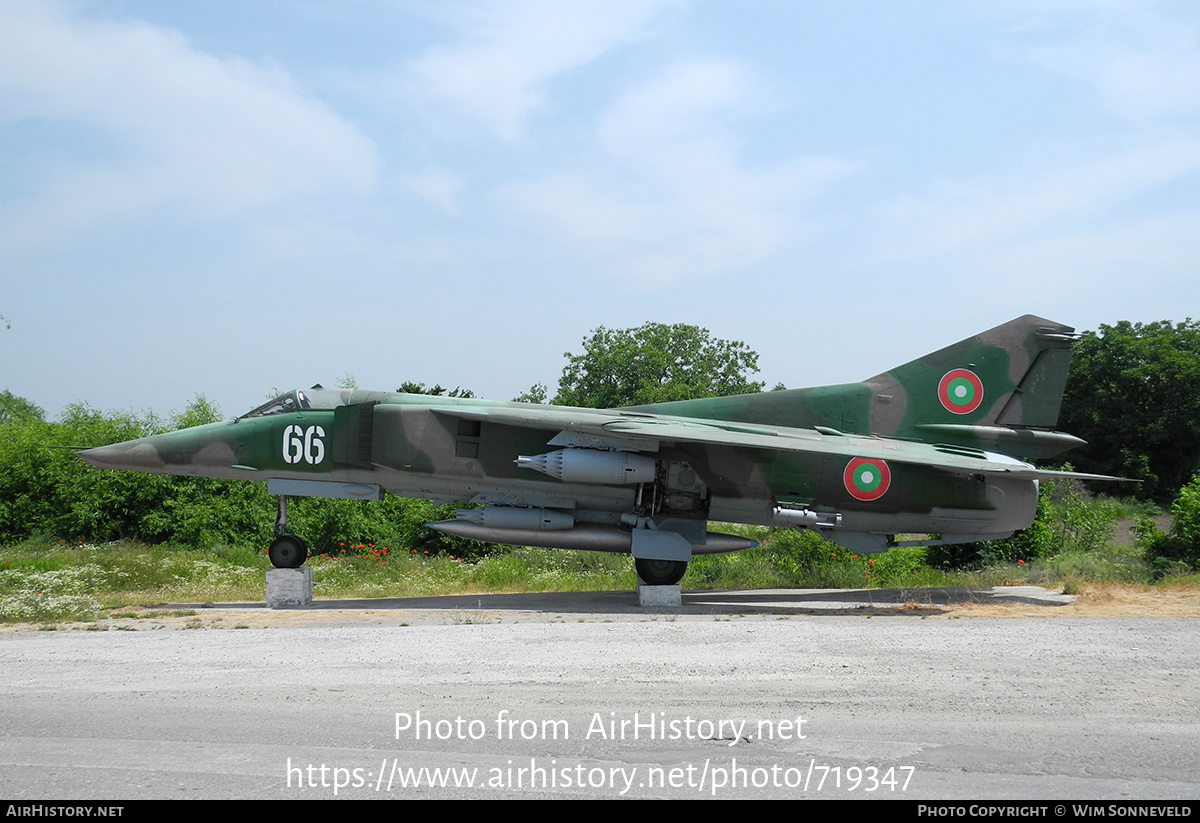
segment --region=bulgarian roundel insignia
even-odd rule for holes
[[[866,458],[853,458],[846,467],[843,476],[845,488],[854,498],[864,501],[871,501],[880,498],[886,491],[890,484],[890,471],[886,463],[882,460]]]
[[[976,410],[983,401],[983,385],[979,377],[971,371],[959,368],[947,372],[941,379],[938,386],[938,396],[942,406],[954,414],[966,414]]]

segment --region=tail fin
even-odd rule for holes
[[[1069,435],[1049,430],[1057,424],[1069,368],[1072,344],[1076,338],[1071,327],[1028,314],[863,382],[872,392],[870,428],[871,433],[936,442],[991,448],[1021,457],[1050,457],[1084,442]]]
[[[656,413],[803,428],[827,428],[850,434],[870,434],[993,449],[1021,457],[1050,457],[1084,442],[1069,435],[1051,431],[1059,415],[1070,359],[1070,347],[1075,338],[1073,328],[1028,314],[859,383],[658,404],[639,408]]]

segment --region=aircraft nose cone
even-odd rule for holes
[[[155,447],[148,443],[134,441],[133,443],[111,445],[84,450],[78,453],[79,457],[91,465],[98,468],[145,469],[162,468],[165,464]]]

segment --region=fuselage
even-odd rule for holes
[[[491,507],[567,513],[571,525],[546,526],[539,544],[623,550],[624,543],[579,545],[586,526],[619,529],[638,516],[686,535],[695,553],[730,548],[709,546],[705,526],[709,520],[760,525],[797,525],[814,528],[832,539],[851,534],[874,536],[855,545],[861,551],[886,549],[885,535],[937,533],[967,540],[1006,535],[1031,523],[1037,500],[1037,480],[971,471],[969,466],[946,465],[956,459],[925,443],[776,427],[711,432],[713,421],[630,412],[552,407],[555,420],[574,414],[590,423],[575,430],[537,422],[550,408],[398,393],[319,389],[291,392],[239,418],[81,452],[93,466],[169,474],[249,480],[300,481],[289,486],[291,494],[324,494],[330,483],[377,487],[400,496],[481,504]],[[529,529],[464,525],[460,528],[496,542],[530,542]],[[579,466],[558,477],[532,467],[531,456],[572,457]],[[647,426],[660,426],[665,436],[656,440],[641,433]],[[640,470],[611,473],[609,467],[635,462]],[[520,522],[517,515],[502,511],[495,523]],[[603,433],[639,427],[637,437]],[[689,433],[702,427],[705,434],[698,439]],[[990,455],[1030,469],[1012,458]]]

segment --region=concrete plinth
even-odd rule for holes
[[[644,608],[681,608],[681,587],[677,585],[663,585],[653,586],[644,584],[639,580],[638,587],[639,605]]]
[[[313,587],[312,569],[308,566],[294,569],[272,568],[266,572],[266,605],[270,608],[287,608],[311,604]]]

